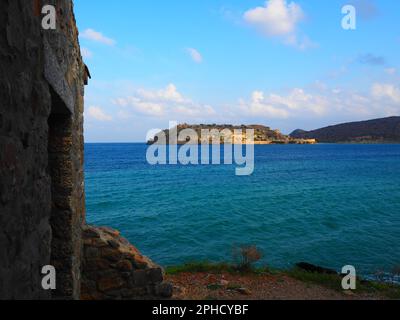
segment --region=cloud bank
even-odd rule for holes
[[[243,115],[267,119],[312,118],[331,118],[338,115],[345,116],[349,116],[355,119],[362,117],[382,117],[396,115],[400,114],[400,88],[394,84],[382,83],[374,83],[368,92],[364,93],[323,86],[314,90],[306,91],[305,89],[297,88],[291,90],[285,94],[267,93],[260,91],[254,91],[251,95],[250,99],[246,100],[240,99],[238,109]]]
[[[92,119],[102,122],[105,122],[112,121],[113,118],[109,115],[105,113],[102,109],[102,108],[95,106],[90,106],[87,112],[87,116]]]
[[[90,28],[83,31],[80,36],[84,39],[85,39],[100,43],[110,46],[111,46],[115,45],[116,41],[115,40],[105,36],[102,33]]]
[[[157,90],[143,89],[137,89],[133,94],[117,98],[112,101],[114,105],[124,108],[128,108],[128,110],[136,114],[154,117],[159,117],[168,118],[169,120],[192,119],[203,119],[216,114],[215,110],[210,106],[194,102],[180,93],[175,85],[171,83],[164,88]]]
[[[278,38],[284,43],[301,49],[305,49],[316,46],[307,36],[299,36],[298,26],[305,19],[305,15],[301,6],[293,2],[288,3],[286,0],[267,0],[264,6],[250,9],[243,14],[244,21],[249,25],[254,27],[267,37]]]

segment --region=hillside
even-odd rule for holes
[[[242,141],[242,143],[247,144],[253,143],[246,140],[246,130],[250,129],[254,130],[254,144],[312,144],[316,142],[312,140],[292,138],[283,134],[278,130],[274,130],[269,127],[261,125],[241,125],[237,126],[228,124],[221,125],[213,124],[196,124],[192,125],[186,124],[179,124],[176,128],[176,134],[181,138],[178,138],[178,144],[182,144],[191,141],[199,144],[205,142],[214,143],[216,142],[225,143],[225,141],[231,141],[236,144],[236,141]],[[166,139],[166,143],[168,143],[171,130],[167,129],[162,131]],[[194,136],[184,133],[188,129],[192,130]],[[157,138],[153,140],[148,141],[149,144],[160,142]],[[235,132],[235,130],[241,130],[242,133],[238,136]],[[204,135],[203,131],[209,132],[209,135]],[[161,132],[155,136],[160,136]]]
[[[379,143],[400,142],[400,117],[390,117],[386,118],[376,119],[372,120],[340,124],[311,131],[306,131],[298,129],[291,133],[290,137],[297,139],[315,139],[319,142],[324,143],[354,142],[355,143]]]
[[[247,271],[240,272],[236,270],[229,264],[216,264],[205,262],[201,263],[191,263],[166,269],[166,280],[174,286],[174,294],[173,299],[186,300],[322,300],[366,300],[399,299],[400,295],[400,287],[394,284],[381,282],[368,281],[358,278],[357,289],[352,291],[344,291],[342,287],[342,276],[338,274],[327,274],[328,269],[307,271],[297,267],[287,270],[274,270],[267,268],[253,268]]]

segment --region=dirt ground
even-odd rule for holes
[[[174,298],[188,300],[295,300],[372,300],[377,300],[381,298],[367,294],[357,294],[350,292],[341,292],[316,285],[302,282],[285,275],[238,275],[226,273],[219,274],[201,273],[183,273],[175,275],[168,275],[166,280],[172,283],[175,287],[175,291]]]

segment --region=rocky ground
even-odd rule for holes
[[[105,227],[100,227],[86,226],[83,232],[84,247],[84,251],[82,267],[82,277],[81,300],[103,300],[158,299],[170,298],[172,294],[172,285],[164,281],[162,268],[140,253],[137,248],[132,245],[115,230]]]
[[[198,300],[228,300],[232,299],[245,300],[361,300],[377,300],[386,298],[377,293],[356,293],[334,290],[319,285],[307,283],[297,280],[287,275],[281,274],[276,275],[268,274],[251,274],[245,275],[226,273],[215,274],[206,272],[186,273],[184,272],[173,275],[168,275],[166,280],[172,283],[175,287],[173,299]]]

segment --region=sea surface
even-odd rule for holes
[[[260,263],[279,268],[289,268],[296,262],[305,261],[340,271],[344,265],[354,265],[359,274],[372,275],[378,271],[391,271],[393,267],[400,265],[400,145],[351,145],[331,144],[309,145],[271,145],[255,147],[255,170],[253,176],[235,176],[235,165],[194,166],[172,165],[152,166],[146,163],[146,144],[85,144],[85,168],[87,219],[90,224],[111,226],[117,229],[146,255],[163,266],[203,260],[219,262],[232,260],[232,249],[239,245],[257,245],[265,255]]]

